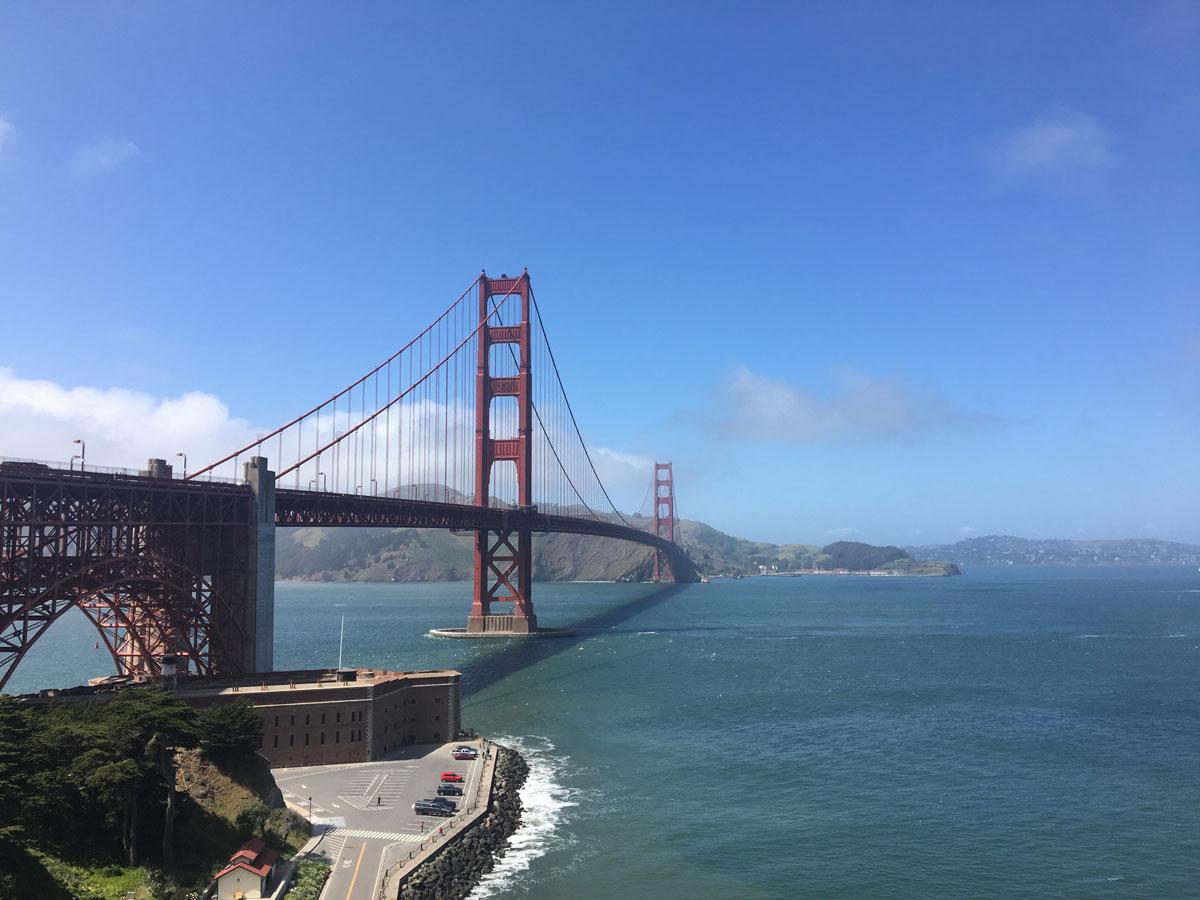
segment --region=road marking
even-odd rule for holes
[[[350,883],[349,888],[345,896],[346,900],[349,900],[353,892],[358,875],[364,853],[365,853],[366,845],[364,844],[360,849],[358,857]]]
[[[385,846],[381,852],[381,856],[373,888],[380,888],[384,877],[385,867],[387,860],[389,850],[399,845],[398,842]]]
[[[419,842],[426,833],[418,832],[398,832],[378,831],[359,829],[338,829],[333,833],[344,840],[351,838],[378,840],[386,840],[398,842]]]
[[[325,844],[324,849],[317,851],[328,863],[334,870],[332,874],[336,874],[336,865],[341,856],[345,846],[346,838],[339,839],[330,835],[328,840]]]

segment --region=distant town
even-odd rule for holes
[[[952,544],[912,546],[904,548],[915,556],[932,556],[961,565],[1200,565],[1200,546],[1154,539],[1140,538],[1117,540],[1064,540],[1060,539],[1034,540],[1011,536],[992,535],[962,540]]]

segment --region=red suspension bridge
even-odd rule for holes
[[[538,629],[532,594],[532,540],[535,533],[559,532],[622,539],[653,549],[653,580],[673,580],[691,568],[675,541],[676,512],[671,464],[654,464],[651,528],[640,528],[620,513],[600,477],[566,393],[527,271],[518,277],[480,275],[418,336],[349,386],[273,431],[180,479],[159,459],[141,473],[68,469],[24,460],[0,463],[0,690],[40,635],[69,608],[78,607],[95,623],[121,674],[159,675],[165,664],[204,674],[264,671],[272,669],[275,527],[280,526],[362,526],[443,528],[474,533],[474,584],[466,634],[535,635]]]

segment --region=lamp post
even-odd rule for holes
[[[321,490],[325,490],[327,486],[327,480],[325,472],[317,472],[317,479],[311,480],[309,482],[309,487],[310,491],[314,486]]]
[[[187,475],[187,466],[188,468],[187,454],[184,452],[178,452],[175,457],[181,457],[183,461],[182,476],[186,481]]]
[[[70,466],[71,470],[73,470],[73,464],[75,459],[79,459],[81,465],[80,472],[84,471],[86,459],[86,442],[81,439],[74,439],[71,443],[80,445],[80,453],[72,456]]]

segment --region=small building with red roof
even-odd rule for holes
[[[275,878],[275,871],[279,856],[277,852],[267,847],[261,839],[251,838],[230,858],[228,863],[215,877],[217,884],[217,900],[258,900],[270,896],[270,888]]]

